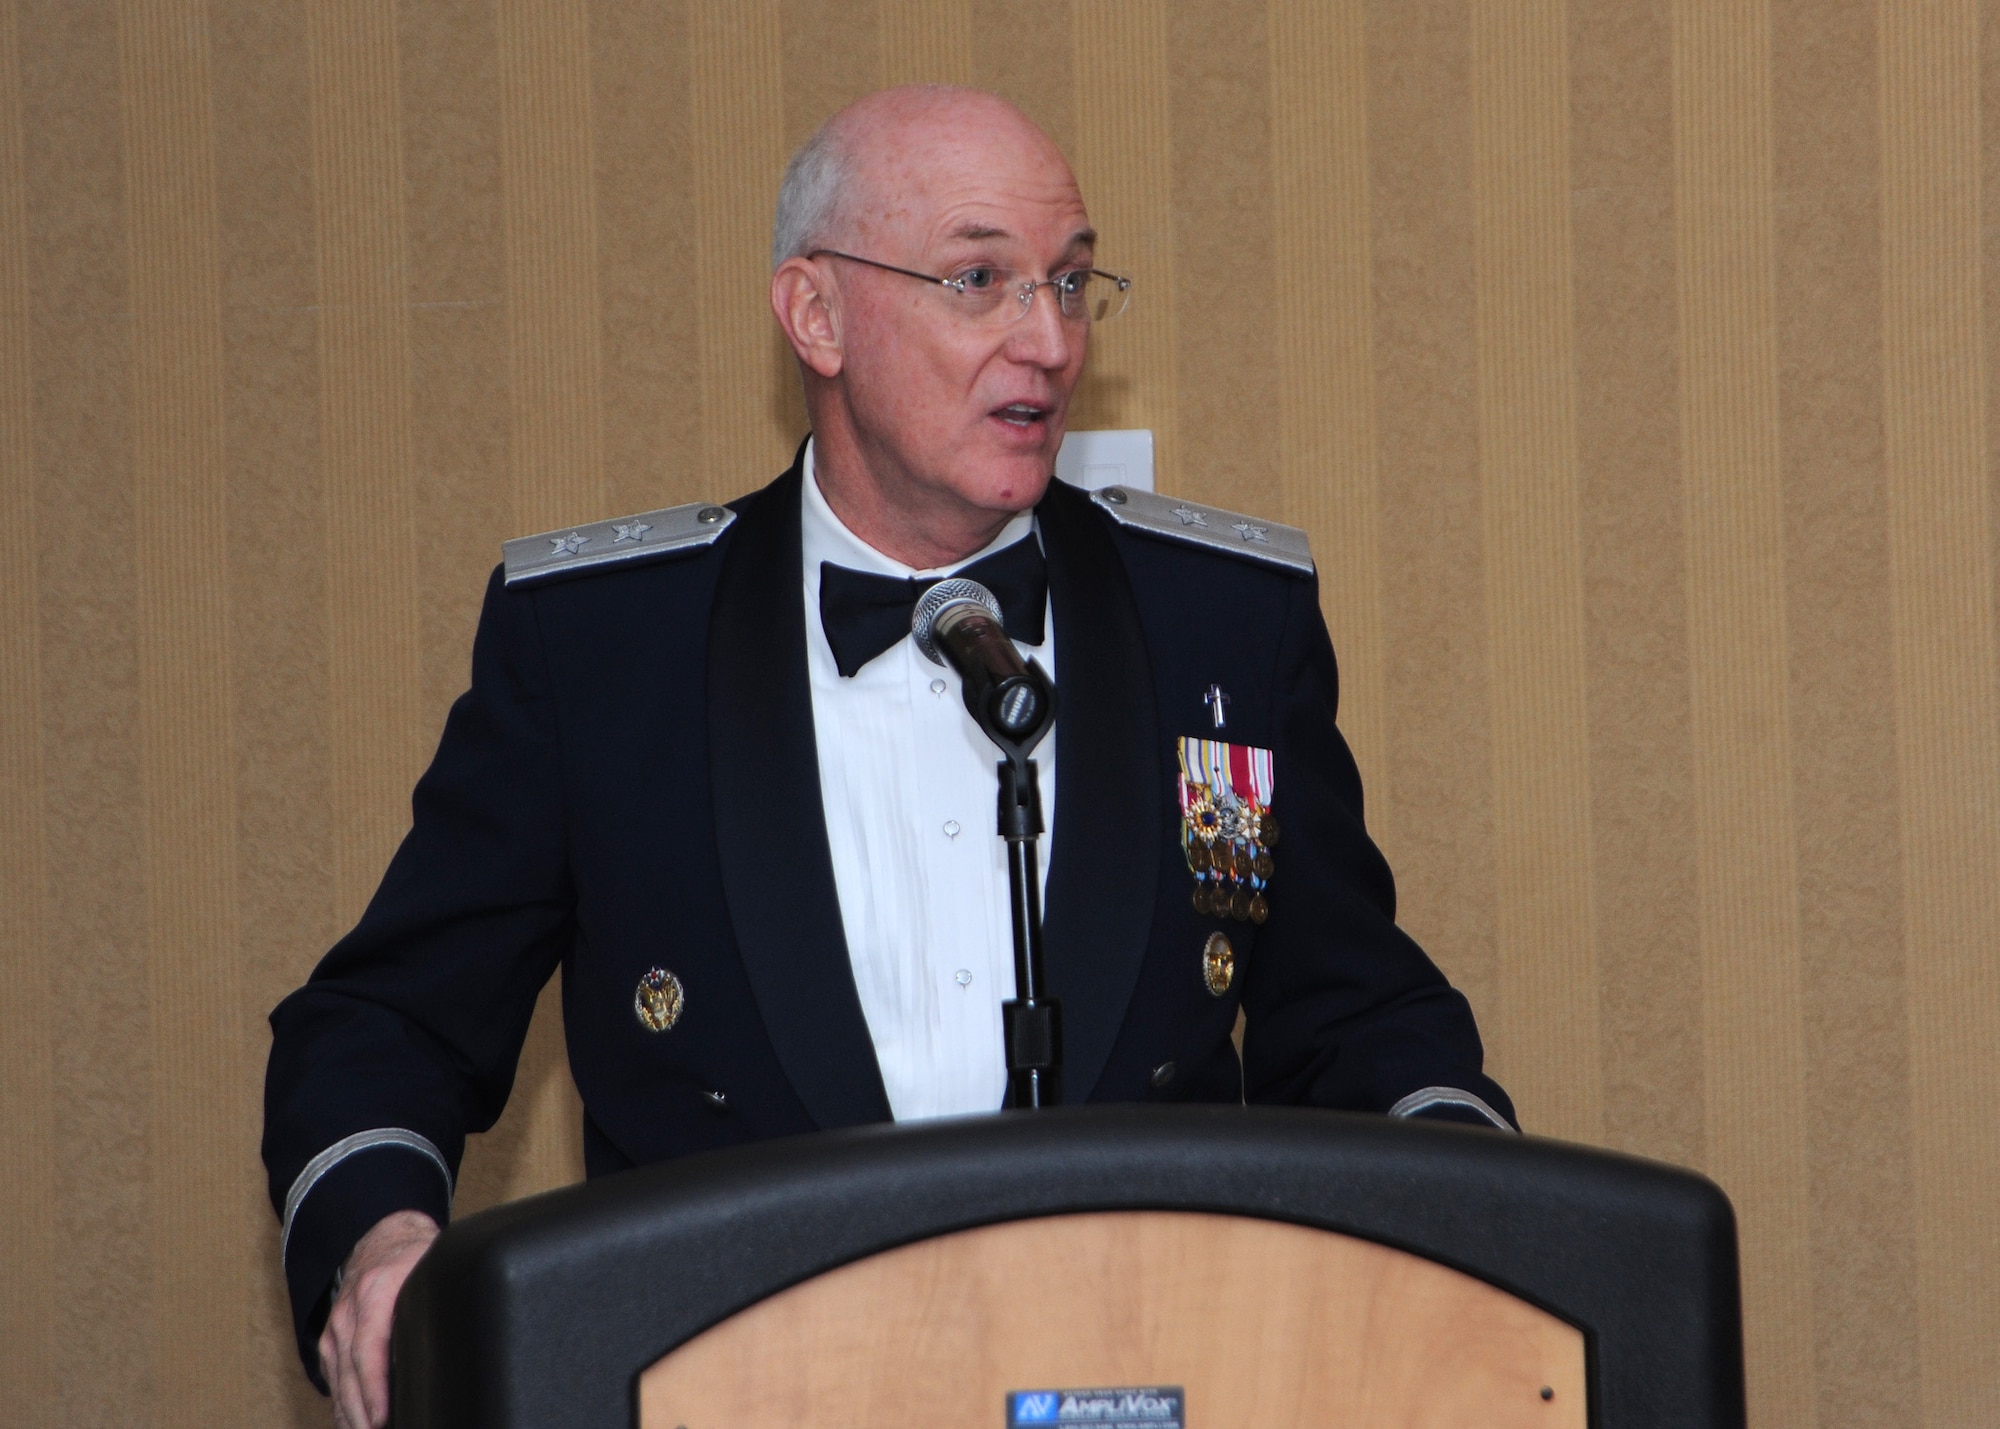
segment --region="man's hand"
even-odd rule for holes
[[[331,1389],[336,1429],[382,1429],[389,1417],[389,1356],[394,1307],[405,1280],[440,1232],[437,1223],[421,1211],[399,1211],[376,1223],[357,1243],[344,1264],[340,1291],[332,1306],[318,1346],[321,1369]]]

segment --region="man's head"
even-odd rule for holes
[[[1010,103],[979,91],[928,86],[882,91],[858,101],[830,119],[791,162],[781,194],[774,238],[773,308],[801,363],[821,485],[842,520],[880,549],[920,568],[948,563],[980,547],[1012,514],[1034,505],[1046,488],[1085,354],[1090,325],[1062,315],[1053,289],[1041,289],[1015,321],[971,320],[951,291],[853,258],[940,277],[1008,268],[1035,282],[1092,263],[1094,236],[1073,174],[1054,144]]]

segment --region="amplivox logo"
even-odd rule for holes
[[[1017,1426],[1024,1425],[1053,1424],[1057,1422],[1059,1395],[1052,1391],[1016,1392],[1012,1395],[1011,1424]]]
[[[1033,1426],[1091,1426],[1095,1429],[1184,1429],[1182,1412],[1184,1396],[1181,1387],[1142,1387],[1132,1388],[1014,1391],[1009,1394],[1009,1429],[1029,1429]]]

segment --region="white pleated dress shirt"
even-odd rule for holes
[[[1017,515],[985,549],[949,568],[917,571],[874,550],[844,526],[819,492],[810,443],[804,457],[803,542],[807,652],[821,791],[841,915],[856,986],[896,1120],[997,1110],[1007,1089],[999,1004],[1014,994],[1006,846],[996,832],[997,750],[964,708],[957,672],[929,660],[906,638],[847,678],[840,675],[818,616],[821,562],[897,577],[943,577],[1034,532],[1032,514]],[[1055,827],[1055,733],[1035,751],[1046,827]],[[1053,613],[1046,610],[1044,644],[1016,646],[1056,680]],[[1044,889],[1053,837],[1039,840]]]

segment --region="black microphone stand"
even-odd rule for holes
[[[1004,631],[1001,608],[991,592],[972,580],[946,579],[929,588],[912,613],[912,636],[927,656],[960,672],[965,708],[1005,757],[998,764],[997,832],[1007,845],[1016,996],[1002,1003],[1004,1048],[1009,1081],[1008,1104],[1017,1108],[1045,1108],[1060,1103],[1061,1043],[1060,1003],[1047,995],[1037,841],[1045,828],[1036,765],[1029,755],[1055,724],[1056,690],[1037,663],[1023,660]]]
[[[1018,752],[982,718],[981,725],[1008,757],[998,763],[998,833],[1007,843],[1016,996],[1002,1004],[1004,1042],[1009,1078],[1009,1100],[1017,1109],[1057,1106],[1061,1099],[1061,1030],[1059,1002],[1047,996],[1037,841],[1045,828],[1035,761]]]

